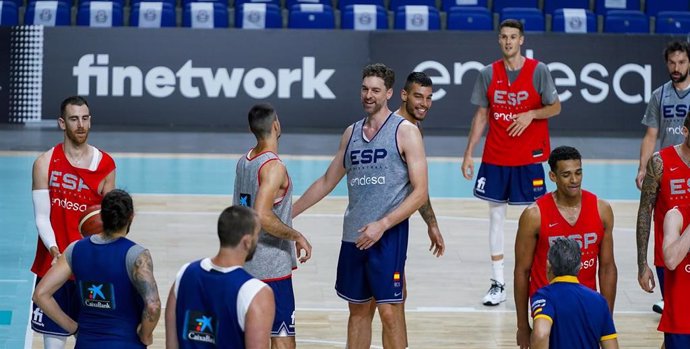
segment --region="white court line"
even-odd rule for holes
[[[515,310],[509,309],[497,309],[466,307],[428,307],[422,306],[413,308],[406,306],[405,311],[407,313],[417,313],[421,314],[430,313],[467,313],[471,314],[482,313],[515,313]],[[297,307],[296,310],[298,312],[302,311],[307,312],[345,313],[349,311],[347,308],[303,308]],[[653,312],[647,310],[641,311],[634,311],[616,310],[615,313],[618,314],[634,315],[643,314],[650,314]]]

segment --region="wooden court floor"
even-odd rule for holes
[[[434,258],[428,250],[429,244],[425,225],[418,215],[412,216],[407,266],[408,295],[406,310],[410,348],[515,348],[515,307],[512,297],[513,246],[518,218],[524,206],[509,207],[505,245],[508,301],[498,307],[486,308],[479,302],[488,288],[491,271],[488,255],[488,227],[486,202],[474,199],[432,200],[447,247],[446,254],[440,258]],[[313,258],[294,272],[296,304],[297,345],[302,348],[345,348],[347,313],[346,303],[336,296],[333,289],[342,223],[346,200],[341,198],[329,198],[307,211],[294,222],[295,227],[306,235],[313,247]],[[136,215],[130,238],[148,248],[153,256],[155,273],[163,305],[177,269],[186,262],[215,254],[218,245],[215,228],[218,215],[231,201],[230,196],[199,196],[135,195]],[[647,294],[639,288],[636,277],[635,226],[637,202],[612,202],[615,218],[614,240],[615,256],[618,267],[618,289],[614,317],[622,348],[657,348],[663,336],[655,330],[660,316],[651,312],[651,306],[659,297],[659,293]],[[164,348],[164,329],[162,317],[151,348]],[[375,319],[372,348],[381,348],[380,323]],[[43,348],[41,337],[33,335],[34,348]]]

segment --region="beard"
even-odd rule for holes
[[[79,135],[75,132],[69,129],[65,129],[65,132],[68,139],[76,145],[81,145],[87,142],[89,130],[86,130],[84,135]]]
[[[687,78],[688,77],[688,73],[686,70],[685,74],[681,73],[680,72],[680,77],[676,78],[674,78],[673,74],[670,74],[670,77],[673,82],[676,83],[684,82]]]
[[[255,253],[257,246],[257,244],[254,244],[250,250],[249,250],[245,259],[245,262],[252,260],[253,257]]]

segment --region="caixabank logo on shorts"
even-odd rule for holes
[[[188,310],[185,315],[184,336],[185,339],[193,341],[214,344],[216,343],[217,318],[213,315],[199,311]]]
[[[105,309],[115,309],[114,288],[113,284],[110,283],[91,281],[80,282],[80,288],[82,301],[85,306],[94,308]]]

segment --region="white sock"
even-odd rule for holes
[[[504,226],[507,208],[507,204],[503,203],[497,203],[489,202],[489,218],[490,229],[489,234],[490,250],[491,256],[499,256],[504,254]]]
[[[43,334],[44,344],[44,349],[64,349],[66,344],[67,338],[68,337],[52,335],[47,334]]]
[[[504,273],[504,260],[502,259],[497,261],[492,261],[493,279],[497,281],[497,282],[501,284],[505,284]]]

